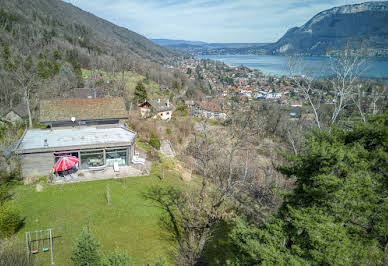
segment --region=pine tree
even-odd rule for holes
[[[289,156],[290,164],[279,169],[287,176],[296,178],[296,187],[292,192],[287,194],[279,211],[271,220],[258,227],[251,226],[247,220],[239,220],[231,235],[240,265],[262,264],[269,265],[384,265],[384,252],[388,245],[388,229],[387,225],[388,215],[388,163],[388,112],[384,115],[371,118],[369,123],[362,123],[349,130],[334,128],[330,131],[317,130],[310,135],[304,153]]]
[[[99,249],[100,245],[97,240],[89,230],[86,226],[82,231],[78,239],[75,244],[75,246],[73,249],[73,254],[71,258],[73,262],[73,265],[78,266],[87,266],[92,265],[94,266],[101,265],[103,256]]]
[[[133,266],[134,264],[132,260],[127,251],[117,249],[111,253],[107,256],[105,264],[111,266]]]
[[[141,81],[137,83],[135,90],[135,99],[136,99],[138,103],[143,103],[147,98],[147,93],[145,88],[142,82]]]

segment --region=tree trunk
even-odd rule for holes
[[[27,88],[25,88],[24,99],[25,97],[25,102],[27,106],[28,115],[29,123],[29,128],[32,128],[33,124],[32,122],[32,118],[30,106],[29,93]]]

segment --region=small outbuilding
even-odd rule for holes
[[[289,112],[289,116],[292,118],[296,119],[301,118],[301,108],[299,107],[293,107]]]

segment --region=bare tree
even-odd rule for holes
[[[365,54],[365,50],[361,48],[353,49],[348,42],[343,50],[330,53],[329,59],[329,70],[333,75],[327,79],[330,81],[329,92],[333,97],[332,104],[333,107],[330,114],[330,117],[327,122],[331,125],[336,123],[346,107],[352,104],[356,106],[359,113],[363,120],[366,121],[363,98],[364,94],[363,88],[360,84],[360,77],[366,70],[368,66],[367,60]],[[318,89],[314,87],[314,76],[312,71],[300,57],[290,57],[289,62],[290,77],[294,84],[301,92],[311,107],[314,114],[314,119],[318,128],[322,128],[322,116],[321,105],[327,101],[325,98],[326,94],[322,89]],[[321,71],[325,71],[323,68]]]
[[[378,111],[378,107],[377,103],[382,99],[383,99],[388,96],[386,94],[388,90],[387,89],[388,86],[387,83],[383,83],[385,84],[378,84],[372,87],[371,97],[372,113],[374,115],[376,115]]]
[[[330,120],[330,124],[333,124],[337,121],[340,114],[344,109],[348,105],[352,102],[356,105],[359,112],[363,120],[366,120],[361,104],[362,93],[360,85],[358,87],[360,76],[366,69],[367,65],[364,49],[353,49],[348,42],[343,50],[333,56],[330,56],[330,66],[331,70],[335,77],[331,79],[334,99],[334,108]]]
[[[178,265],[194,265],[200,261],[205,245],[212,236],[215,229],[215,225],[223,219],[232,215],[234,203],[242,204],[246,197],[241,195],[249,195],[248,189],[259,191],[260,189],[250,187],[258,172],[254,170],[257,166],[253,158],[254,151],[257,143],[263,118],[254,110],[230,114],[222,129],[209,129],[208,125],[204,122],[200,133],[196,135],[187,148],[187,154],[193,158],[194,172],[201,176],[201,185],[184,192],[178,191],[172,188],[164,189],[155,187],[145,195],[166,212],[167,216],[163,224],[169,227],[167,231],[174,232],[172,237],[178,244]],[[265,195],[253,192],[250,195]],[[261,203],[257,201],[256,205]]]
[[[304,62],[303,62],[302,58],[297,56],[292,56],[294,57],[289,57],[288,63],[289,71],[290,75],[289,76],[294,86],[296,86],[308,102],[312,109],[314,114],[314,120],[318,128],[321,128],[321,122],[319,113],[322,100],[323,96],[323,92],[320,90],[315,90],[312,85],[314,80],[312,70],[308,68]]]
[[[32,117],[31,106],[30,101],[35,88],[39,85],[39,79],[36,71],[36,67],[31,56],[26,56],[20,55],[9,67],[9,71],[11,74],[13,79],[21,90],[27,108],[29,123],[29,127],[32,127],[33,123],[32,122]]]

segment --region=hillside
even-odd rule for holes
[[[360,4],[342,6],[323,11],[315,16],[302,26],[289,29],[285,35],[274,44],[267,46],[268,53],[273,54],[289,54],[296,53],[308,55],[325,55],[329,49],[341,49],[348,40],[355,45],[359,45],[361,41],[365,41],[370,55],[388,56],[388,1],[384,2],[368,2]]]
[[[100,70],[115,76],[119,73],[125,73],[130,71],[145,77],[147,82],[153,81],[153,87],[164,86],[171,87],[175,84],[181,84],[180,88],[175,86],[171,93],[179,93],[182,84],[187,84],[185,76],[175,72],[172,68],[164,67],[173,65],[185,53],[178,51],[174,51],[156,44],[141,35],[122,27],[117,26],[107,21],[82,10],[68,3],[58,0],[0,0],[0,115],[20,103],[30,101],[32,118],[36,117],[39,98],[59,98],[69,94],[73,88],[88,86],[105,88],[109,96],[122,96],[123,92],[130,89],[128,84],[116,79],[109,84],[100,82],[86,83],[82,76],[82,69],[91,70]],[[134,100],[131,98],[126,101]]]
[[[42,29],[47,31],[54,30],[56,33],[56,38],[64,39],[73,44],[77,41],[81,46],[95,50],[100,50],[107,53],[112,52],[125,51],[137,57],[155,62],[163,63],[169,61],[171,57],[177,54],[163,47],[156,45],[143,36],[136,33],[125,28],[117,26],[107,21],[82,10],[68,3],[58,0],[0,0],[0,6],[5,12],[16,16],[17,21],[13,22],[23,26],[34,26],[35,31]]]

